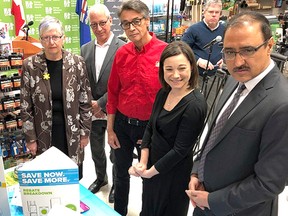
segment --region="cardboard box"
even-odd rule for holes
[[[62,205],[71,209],[78,213],[80,212],[80,196],[79,185],[78,166],[67,156],[55,147],[52,147],[31,161],[24,163],[23,167],[19,168],[18,175],[22,201],[23,213],[28,216],[42,216],[47,215],[52,208],[58,205]]]
[[[0,147],[0,195],[1,193],[0,200],[0,216],[10,216],[10,209],[8,200],[7,189],[7,185],[5,179],[4,171],[4,167],[2,153],[1,144]]]

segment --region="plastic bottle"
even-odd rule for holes
[[[12,53],[11,54],[9,57],[11,68],[12,69],[18,69],[22,67],[23,59],[23,57],[21,53],[14,53],[16,52]]]
[[[1,138],[1,144],[2,154],[3,158],[7,157],[8,155],[8,149],[6,148],[5,139],[6,138]]]
[[[9,58],[7,56],[1,55],[0,58],[0,71],[6,71],[10,70],[11,67],[10,66]]]
[[[19,154],[19,150],[17,146],[16,139],[16,137],[14,136],[12,136],[12,142],[10,144],[10,150],[11,156],[15,157],[16,156]]]
[[[26,141],[24,137],[23,136],[21,144],[22,146],[22,150],[25,155],[27,152]]]

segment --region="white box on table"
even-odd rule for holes
[[[57,205],[65,206],[79,213],[80,211],[80,200],[79,181],[78,166],[67,156],[55,147],[51,147],[39,156],[37,156],[34,160],[27,162],[19,169],[18,174],[23,210],[24,215],[47,215],[51,208]]]

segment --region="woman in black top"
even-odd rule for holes
[[[203,127],[206,114],[207,106],[204,97],[197,88],[198,71],[194,55],[190,47],[183,42],[173,42],[166,47],[161,56],[160,61],[159,77],[163,87],[157,94],[152,113],[143,138],[141,146],[141,158],[140,162],[129,169],[130,174],[136,176],[141,176],[143,179],[143,184],[142,207],[141,216],[182,216],[187,215],[189,204],[189,199],[185,192],[188,186],[193,162],[193,154],[192,150],[197,138]]]
[[[22,66],[21,89],[21,115],[23,122],[23,130],[27,143],[27,147],[33,155],[38,155],[50,148],[51,146],[55,146],[72,159],[79,166],[79,180],[82,176],[82,166],[84,158],[84,148],[89,142],[89,138],[91,126],[91,118],[92,114],[91,109],[91,91],[89,81],[87,77],[86,66],[83,58],[73,54],[63,49],[65,38],[64,31],[61,21],[53,17],[45,16],[39,25],[39,30],[40,40],[43,47],[42,51],[25,59]]]

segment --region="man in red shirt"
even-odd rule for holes
[[[118,49],[113,63],[108,85],[108,95],[107,108],[108,118],[107,123],[108,143],[115,151],[115,160],[114,164],[116,173],[114,201],[114,209],[122,215],[126,215],[127,211],[130,180],[128,170],[132,163],[134,146],[136,148],[140,159],[140,146],[143,135],[151,113],[156,94],[161,87],[158,77],[159,61],[161,53],[167,44],[157,39],[153,33],[149,33],[148,29],[150,24],[149,10],[146,4],[139,0],[130,0],[123,3],[118,13],[121,22],[121,26],[125,31],[128,38],[131,42]]]

